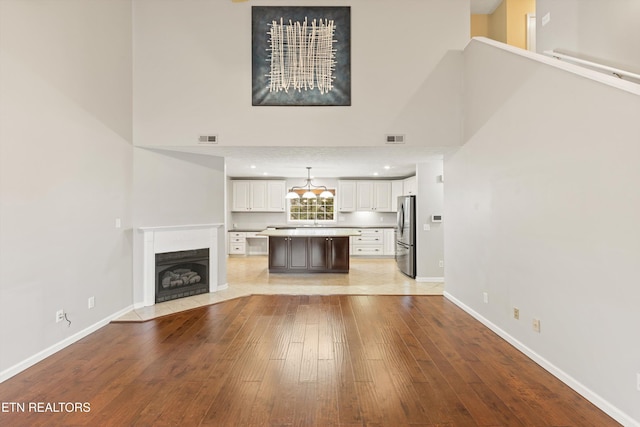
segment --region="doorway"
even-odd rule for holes
[[[526,46],[528,51],[536,52],[536,14],[526,14]]]

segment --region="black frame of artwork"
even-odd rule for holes
[[[252,106],[351,106],[351,56],[350,33],[351,29],[350,14],[350,7],[298,7],[252,6]],[[320,83],[312,87],[292,88],[282,89],[283,85],[274,90],[271,74],[272,60],[270,31],[273,22],[282,23],[286,26],[290,23],[302,22],[306,20],[309,26],[314,19],[318,21],[323,20],[334,22],[331,49],[334,53],[331,77],[331,86],[329,90],[321,90]]]

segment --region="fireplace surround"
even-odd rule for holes
[[[189,262],[192,266],[175,266],[180,272],[172,272],[176,275],[187,274],[190,280],[194,278],[194,275],[182,270],[189,269],[201,277],[198,283],[203,281],[202,273],[204,252],[208,252],[206,275],[207,287],[196,284],[196,280],[188,285],[196,285],[186,291],[197,289],[198,293],[214,292],[227,286],[218,286],[218,250],[220,231],[224,224],[190,224],[184,225],[146,227],[140,227],[139,231],[143,233],[142,258],[142,274],[138,283],[142,301],[135,304],[134,307],[149,306],[161,301],[156,299],[158,274],[167,267],[162,265],[156,268],[156,255],[186,251],[192,254],[196,251],[200,251],[197,257],[201,258],[197,263]],[[176,279],[173,288],[178,286],[177,280],[182,280],[184,286],[184,279]],[[166,298],[165,292],[160,292],[162,298]],[[169,280],[169,288],[171,288],[171,280]],[[172,297],[164,300],[175,299]]]

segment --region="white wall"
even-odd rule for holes
[[[64,345],[115,313],[131,305],[131,179],[132,63],[131,2],[122,0],[33,2],[7,1],[0,2],[0,253],[0,381]],[[67,311],[71,325],[55,322],[55,312],[60,309]],[[89,311],[87,303],[90,296],[95,296],[95,308]],[[123,228],[115,229],[115,218],[121,218]]]
[[[637,340],[640,312],[636,304],[640,299],[640,221],[639,121],[640,97],[498,49],[475,40],[465,49],[465,145],[445,161],[446,180],[445,209],[446,293],[524,348],[530,355],[627,425],[637,425],[640,420],[636,376],[640,371],[640,346]],[[541,334],[532,332],[532,318],[541,319]],[[512,318],[512,307],[520,308],[520,321]],[[489,304],[483,303],[483,291],[489,294]]]
[[[636,0],[537,0],[537,46],[539,52],[555,48],[576,54],[581,57],[598,61],[640,74],[640,51],[636,42],[640,39],[640,2]],[[541,20],[545,14],[550,14],[551,19],[548,25],[542,27]]]
[[[416,199],[417,208],[416,231],[417,248],[416,257],[416,275],[418,279],[442,280],[444,273],[444,268],[440,266],[439,262],[444,260],[444,232],[445,222],[435,223],[431,221],[432,215],[443,215],[444,184],[441,180],[443,173],[443,161],[434,161],[426,163],[417,164],[416,176],[418,184],[418,193]],[[424,230],[424,225],[428,225],[429,230]]]
[[[219,135],[221,145],[306,145],[342,146],[383,145],[385,133],[403,133],[407,135],[407,144],[441,146],[459,145],[460,99],[459,57],[451,50],[462,50],[469,38],[469,0],[389,1],[356,0],[337,3],[351,6],[352,48],[352,105],[348,107],[251,107],[251,5],[291,5],[289,1],[278,0],[272,1],[254,0],[250,2],[175,0],[139,0],[134,2],[134,32],[135,144],[150,146],[194,145],[199,134],[214,133]],[[298,1],[295,5],[317,5],[316,1]]]
[[[219,157],[135,147],[133,161],[134,177],[133,181],[134,273],[134,303],[142,303],[142,275],[143,233],[137,229],[143,227],[194,224],[225,223],[225,182],[224,159]],[[226,237],[222,227],[219,231],[218,252],[218,285],[226,284]]]

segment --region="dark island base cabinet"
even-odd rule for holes
[[[349,237],[291,237],[269,236],[269,271],[280,273],[349,273]]]
[[[307,238],[287,237],[277,237],[269,236],[269,271],[304,271],[308,269],[307,250]]]

